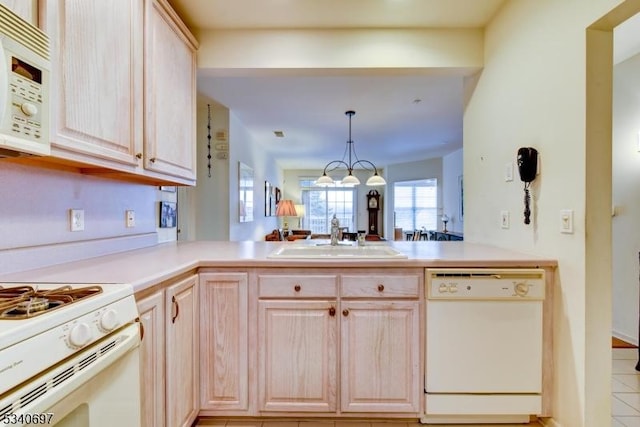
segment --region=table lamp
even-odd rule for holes
[[[442,221],[444,226],[442,231],[446,233],[448,231],[447,228],[447,224],[449,220],[449,219],[448,215],[444,214],[443,214],[441,218]]]
[[[288,228],[288,224],[287,217],[293,217],[297,216],[296,210],[292,200],[282,200],[277,204],[276,211],[276,216],[280,217],[284,217],[283,224],[283,232],[284,236],[287,236],[289,231]]]
[[[295,204],[294,206],[297,214],[298,220],[298,228],[301,229],[302,229],[302,218],[304,217],[305,213],[305,209],[304,205],[300,204]]]

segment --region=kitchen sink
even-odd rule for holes
[[[302,244],[294,244],[290,245],[284,245],[268,255],[268,258],[305,258],[309,259],[318,258],[337,258],[360,259],[408,259],[406,255],[388,246],[379,244],[375,245],[361,246],[346,244],[341,244],[334,246],[327,244],[316,244],[312,245]]]

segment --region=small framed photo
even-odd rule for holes
[[[176,202],[169,202],[162,201],[160,204],[160,209],[159,228],[173,228],[177,226],[177,217]]]
[[[275,187],[275,202],[276,206],[280,201],[281,199],[281,190],[277,187]]]

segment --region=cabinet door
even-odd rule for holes
[[[196,119],[195,104],[196,82],[195,74],[196,68],[195,42],[177,16],[164,0],[146,0],[150,3],[147,9],[145,28],[145,123],[144,165],[146,169],[183,178],[195,180],[195,127]]]
[[[346,412],[403,412],[415,414],[419,412],[420,386],[420,376],[419,301],[347,301],[343,300],[341,318],[342,335],[341,348],[341,411]]]
[[[248,393],[249,387],[248,336],[248,273],[200,273],[200,301],[201,323],[200,327],[201,409],[221,411],[247,411],[249,407]]]
[[[142,153],[143,73],[143,21],[142,0],[113,0],[108,2],[79,0],[47,0],[44,10],[46,31],[50,36],[52,52],[51,91],[51,127],[52,155],[66,159],[107,166],[113,162],[131,166],[139,164],[135,154]]]
[[[263,411],[291,411],[336,412],[336,365],[337,347],[336,334],[337,330],[336,301],[296,301],[259,300],[258,336],[259,366],[259,408]]]
[[[142,325],[142,338],[140,348],[141,374],[141,411],[143,427],[163,427],[165,419],[165,398],[164,394],[165,386],[164,378],[165,358],[165,336],[164,332],[165,324],[164,295],[163,290],[137,302],[140,321]]]
[[[0,4],[4,5],[26,21],[30,23],[35,26],[38,26],[37,0],[0,0]]]
[[[198,331],[197,276],[195,275],[167,287],[165,294],[166,324],[166,425],[172,427],[191,426],[197,415],[198,411],[199,366],[197,362],[199,346],[198,341]]]

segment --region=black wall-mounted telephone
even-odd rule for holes
[[[529,147],[523,147],[518,150],[517,157],[517,163],[520,175],[521,181],[528,183],[534,180],[536,176],[537,172],[538,152],[535,148]]]
[[[523,147],[517,150],[517,163],[519,172],[521,179],[524,183],[524,190],[525,194],[524,199],[525,208],[524,213],[524,224],[530,224],[530,214],[531,216],[530,204],[531,196],[530,198],[529,187],[531,182],[536,179],[538,158],[538,152],[535,148],[529,147]]]

